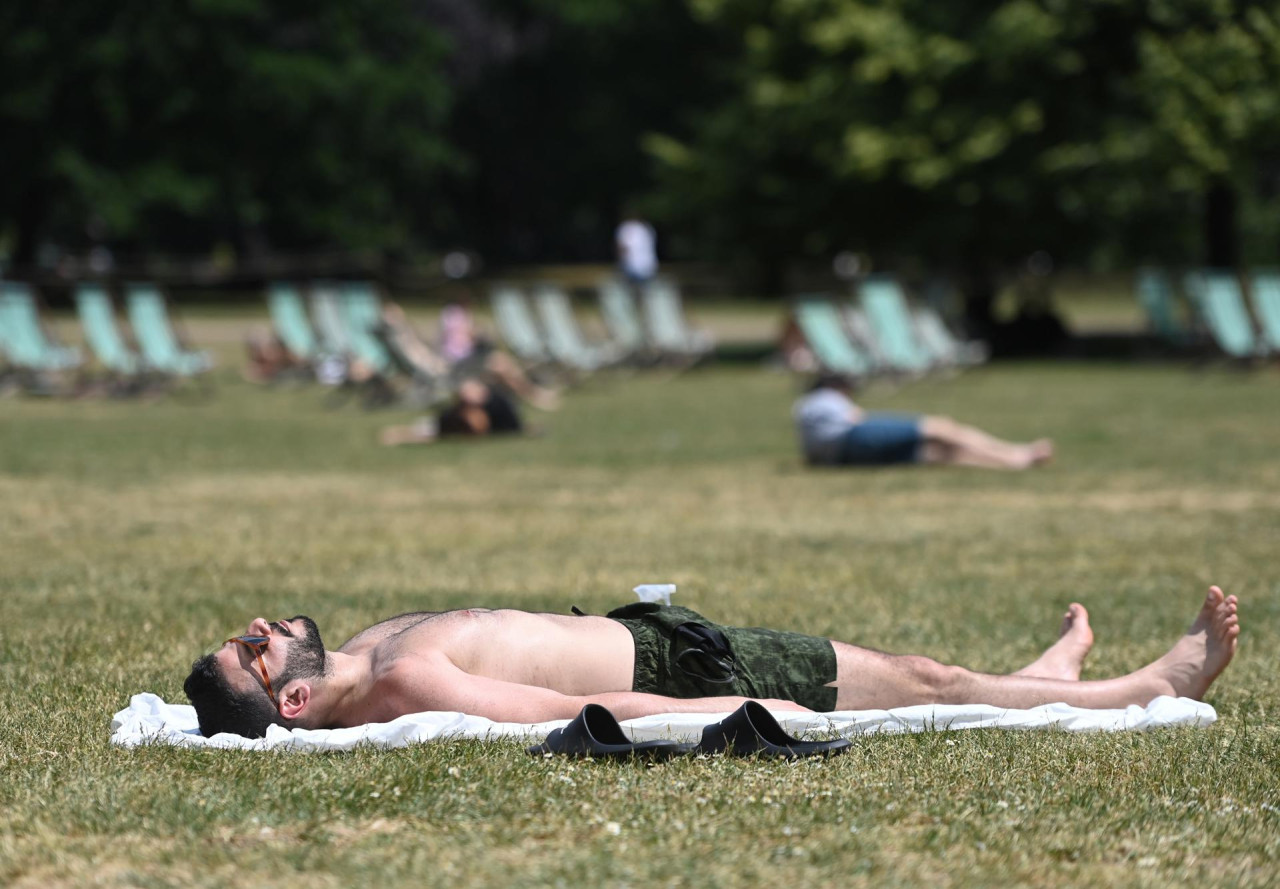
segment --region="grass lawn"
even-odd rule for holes
[[[389,451],[374,446],[377,428],[405,414],[326,409],[316,388],[253,389],[223,369],[213,398],[144,402],[0,400],[0,884],[136,886],[553,885],[1169,885],[1172,881],[1267,886],[1280,880],[1280,688],[1276,675],[1280,606],[1280,375],[1161,366],[1005,365],[946,380],[865,392],[866,407],[948,413],[1009,437],[1054,436],[1061,458],[1045,470],[1020,475],[958,470],[806,471],[798,461],[787,416],[794,381],[753,367],[707,368],[664,383],[644,376],[596,380],[569,395],[540,438]],[[140,690],[178,701],[188,664],[254,617],[311,614],[333,642],[392,612],[478,605],[599,612],[631,599],[629,587],[644,581],[676,581],[679,601],[729,623],[773,625],[1005,672],[1023,666],[1054,639],[1062,609],[1075,599],[1090,607],[1098,639],[1085,678],[1131,670],[1161,654],[1184,629],[1211,581],[1241,596],[1245,630],[1238,659],[1208,695],[1221,720],[1211,728],[1115,735],[967,732],[865,738],[845,757],[797,764],[703,758],[655,766],[532,759],[516,744],[451,743],[335,756],[111,748],[108,719]]]

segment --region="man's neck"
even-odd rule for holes
[[[326,653],[326,673],[322,682],[313,687],[311,704],[306,722],[310,728],[330,728],[360,724],[367,721],[361,714],[366,705],[373,682],[370,658],[366,655],[351,655],[336,651]]]

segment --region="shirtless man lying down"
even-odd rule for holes
[[[1079,681],[1080,669],[1093,640],[1086,609],[1073,603],[1064,617],[1060,639],[1032,664],[1010,675],[986,675],[919,656],[888,654],[840,642],[792,633],[720,626],[684,608],[637,603],[598,617],[480,609],[399,615],[362,631],[335,650],[326,650],[315,622],[304,616],[271,622],[255,617],[243,635],[196,661],[184,687],[206,736],[225,731],[257,738],[273,723],[287,727],[332,728],[387,721],[420,710],[457,711],[506,722],[532,723],[574,717],[586,703],[603,704],[620,719],[670,712],[727,713],[752,698],[775,710],[847,710],[887,708],[925,703],[982,704],[1021,709],[1056,701],[1091,709],[1145,705],[1160,694],[1200,698],[1233,657],[1239,632],[1236,597],[1211,588],[1188,632],[1162,657],[1130,674],[1099,681]]]

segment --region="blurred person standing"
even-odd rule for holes
[[[656,234],[654,228],[637,213],[628,210],[616,229],[615,240],[619,269],[626,280],[630,283],[637,286],[645,284],[656,275],[658,267],[656,248]]]

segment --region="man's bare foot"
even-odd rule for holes
[[[1145,669],[1170,686],[1168,694],[1200,700],[1211,684],[1229,663],[1234,655],[1240,630],[1236,596],[1225,596],[1219,587],[1212,586],[1199,613],[1185,636],[1177,642],[1169,652]]]
[[[1031,465],[1036,466],[1045,464],[1051,461],[1054,456],[1054,446],[1052,440],[1048,439],[1039,439],[1030,443],[1029,448],[1031,459]]]
[[[561,405],[560,394],[555,390],[543,387],[532,387],[526,395],[526,399],[530,405],[540,410],[551,412],[559,409]]]
[[[433,418],[424,418],[412,424],[386,427],[381,432],[379,438],[382,445],[387,446],[397,446],[415,444],[425,444],[433,442],[438,438],[438,427]]]
[[[1079,680],[1083,662],[1091,649],[1094,639],[1087,610],[1080,603],[1071,603],[1062,620],[1059,640],[1042,654],[1036,661],[1013,674],[1041,678],[1075,681]]]

